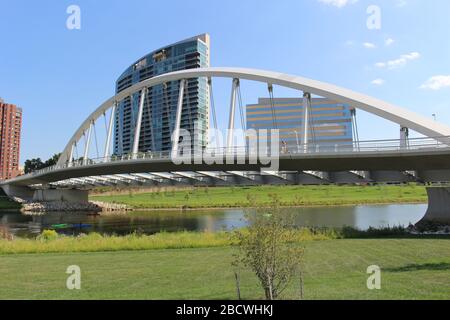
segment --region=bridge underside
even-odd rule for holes
[[[171,172],[153,172],[101,175],[67,179],[55,182],[33,184],[29,188],[36,189],[69,189],[88,190],[100,187],[161,186],[233,186],[272,185],[324,185],[335,184],[339,185],[352,184],[395,183],[439,183],[450,181],[450,170],[430,171],[389,171],[348,171],[334,172],[312,171],[199,171]]]
[[[382,153],[376,152],[340,154],[280,155],[276,173],[260,163],[254,164],[247,158],[241,160],[227,161],[225,157],[214,164],[197,163],[175,164],[170,158],[156,159],[136,159],[95,163],[79,166],[56,168],[51,170],[23,176],[10,181],[4,184],[16,186],[40,186],[57,185],[61,187],[86,187],[99,185],[140,183],[155,184],[215,185],[238,184],[306,184],[394,182],[450,182],[450,149],[442,150],[423,150],[411,152],[393,152]]]

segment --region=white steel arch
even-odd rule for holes
[[[446,137],[450,136],[450,127],[437,122],[405,109],[381,100],[343,88],[330,84],[301,77],[280,73],[255,69],[235,68],[217,67],[219,68],[202,68],[179,71],[157,76],[138,83],[130,87],[107,100],[86,119],[72,137],[62,153],[58,164],[64,164],[69,160],[73,144],[77,142],[82,136],[85,131],[89,129],[91,123],[100,117],[109,109],[114,107],[116,103],[131,95],[144,89],[168,82],[186,79],[205,77],[209,78],[218,77],[249,80],[290,88],[332,99],[355,108],[362,110],[398,124],[403,127],[411,129],[428,137],[435,138],[444,136]]]

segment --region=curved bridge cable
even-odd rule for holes
[[[168,89],[168,85],[169,84],[165,83],[163,85],[163,97],[164,103],[163,101],[165,111],[166,111],[167,122],[171,133],[172,134],[174,130],[173,123],[172,124],[170,120],[171,108],[171,104],[169,103],[168,92],[167,94]]]
[[[93,125],[94,133],[95,145],[96,147],[97,159],[100,158],[98,145],[98,141],[97,137],[96,128],[95,122],[93,122],[92,125]]]
[[[272,118],[274,129],[278,129],[277,119],[275,109],[274,98],[273,89],[273,85],[271,84],[269,84],[268,87],[270,99],[270,105],[272,114]]]
[[[237,93],[239,108],[240,113],[241,121],[242,130],[245,131],[246,129],[245,116],[243,108],[242,99],[241,90],[241,86],[239,85],[237,89]]]
[[[353,109],[350,110],[351,114],[351,118],[352,134],[353,146],[357,148],[356,133],[354,121],[354,114],[355,110]]]
[[[213,120],[213,124],[214,130],[215,130],[213,134],[216,135],[218,129],[217,118],[216,110],[215,105],[213,90],[212,83],[212,79],[210,78],[208,78],[208,82],[210,95],[210,99],[211,111]],[[218,149],[220,148],[219,144],[218,137],[215,137],[216,143],[216,148]]]
[[[314,125],[313,112],[313,107],[312,102],[311,100],[310,109],[308,110],[309,114],[308,117],[309,121],[308,125],[310,129],[311,137],[311,142],[312,140],[313,146],[316,142],[316,134]]]
[[[83,135],[84,142],[85,148],[89,147],[87,145],[87,140],[86,133],[84,130]],[[82,161],[83,163],[86,159],[84,158],[84,154],[83,153]]]
[[[124,118],[123,117],[123,111],[122,114],[122,118],[120,114],[124,107],[123,103],[125,103],[122,100],[122,106],[118,108],[119,115],[118,120],[118,130],[119,138],[118,136],[119,144],[119,149],[116,151],[121,155],[123,155],[123,146],[124,142],[123,135],[123,130],[122,132]]]
[[[132,124],[135,126],[130,131],[130,144],[132,145],[132,143],[131,139],[134,141],[135,137],[132,133],[134,132],[137,125],[137,116],[135,115],[134,104],[135,99],[134,98],[135,93],[133,93],[130,97],[130,107],[132,120]],[[133,150],[129,150],[130,155],[132,151]],[[140,103],[138,102],[137,102],[138,104]],[[129,147],[131,148],[133,147]]]
[[[354,126],[355,136],[357,148],[359,151],[360,147],[360,143],[358,126],[357,122],[356,109],[353,109],[352,114],[353,112],[353,118]]]
[[[149,88],[147,91],[146,103],[148,115],[148,119],[150,128],[151,136],[151,142],[152,144],[151,151],[154,151],[155,149],[154,133],[153,126],[153,118],[152,114],[153,112],[151,106],[150,99],[149,101],[150,95],[150,90],[152,90],[152,88]]]
[[[106,136],[108,136],[108,128],[106,116],[106,112],[104,112],[103,115],[105,128]],[[112,110],[111,112],[111,116],[113,116],[112,114]]]
[[[76,141],[74,144],[75,146],[74,151],[76,155],[76,161],[80,160],[79,159],[78,147],[78,143]]]
[[[215,107],[213,91],[212,82],[211,78],[208,78],[208,81],[210,93],[210,101],[212,113],[213,119],[213,123],[214,129],[218,129],[216,113],[216,109]]]

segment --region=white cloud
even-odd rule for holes
[[[407,5],[407,1],[405,0],[397,0],[396,2],[396,6],[399,7],[403,7]]]
[[[393,69],[405,66],[409,61],[417,60],[421,57],[420,53],[416,52],[412,52],[412,53],[401,55],[399,59],[392,60],[385,62],[379,62],[374,65],[379,68],[384,68]]]
[[[380,79],[376,79],[371,82],[371,84],[379,86],[383,85],[385,82],[385,81],[386,80],[382,79],[378,78]]]
[[[392,45],[395,41],[394,39],[390,38],[389,38],[385,40],[385,45],[388,46]]]
[[[359,0],[317,0],[320,2],[327,5],[331,5],[340,8],[347,6],[349,4],[353,4],[357,2]]]
[[[363,43],[363,46],[368,49],[372,49],[376,48],[376,45],[372,43],[368,42],[364,42],[366,43]]]
[[[432,77],[425,82],[420,88],[423,89],[439,90],[448,87],[450,87],[450,75],[446,76],[442,75],[438,75]]]

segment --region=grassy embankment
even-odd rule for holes
[[[52,231],[44,231],[43,234],[49,233],[51,238],[44,238],[40,236],[36,239],[23,239],[17,238],[11,241],[0,240],[0,255],[15,254],[48,253],[100,252],[105,251],[128,251],[174,249],[200,248],[233,246],[236,242],[232,233],[222,232],[212,233],[188,232],[168,233],[164,232],[151,235],[140,235],[134,234],[126,236],[104,236],[94,233],[80,237],[76,237],[58,236],[56,232]],[[299,243],[305,241],[330,240],[344,237],[339,232],[332,230],[312,230],[304,228],[299,230],[296,239]]]
[[[231,264],[234,248],[230,246],[203,248],[83,253],[47,254],[20,254],[0,255],[0,299],[236,299],[234,276]],[[303,242],[306,249],[304,272],[305,299],[450,299],[450,240],[404,239],[352,240],[310,241]],[[250,271],[244,270],[241,274],[241,290],[244,299],[260,299],[263,295],[255,277]],[[366,286],[367,277],[366,270],[369,265],[379,265],[382,270],[382,290],[369,291]],[[82,289],[71,291],[66,289],[66,281],[68,276],[65,272],[69,265],[79,265],[82,271]],[[298,299],[298,283],[294,281],[282,298],[287,299]]]
[[[125,194],[121,193],[104,195],[98,194],[90,196],[90,200],[124,204],[134,209],[171,208],[215,208],[238,207],[247,207],[252,204],[259,206],[265,206],[270,204],[274,195],[279,198],[281,206],[322,206],[364,204],[405,203],[423,203],[427,201],[426,187],[414,185],[379,185],[377,186],[268,186],[246,187],[226,187],[208,188],[204,187],[177,191],[173,190],[149,192],[130,191]]]

